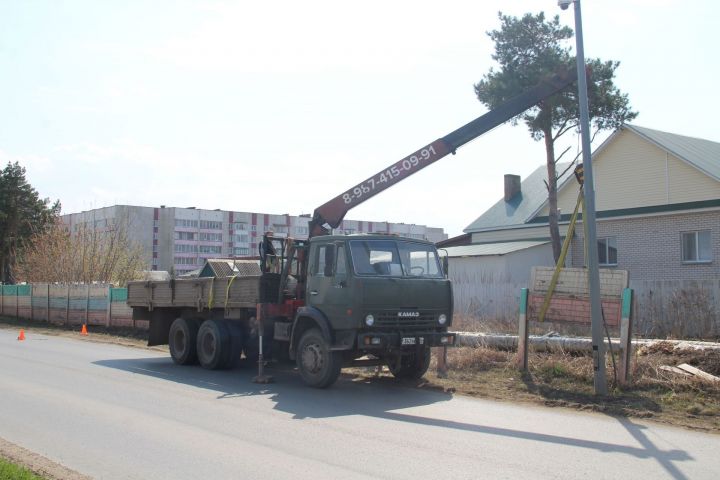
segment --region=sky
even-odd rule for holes
[[[308,213],[363,180],[488,111],[475,97],[473,86],[494,66],[493,45],[485,32],[499,28],[498,12],[519,16],[529,12],[560,16],[561,22],[574,27],[573,8],[561,12],[555,0],[336,1],[95,0],[0,0],[0,164],[18,161],[41,196],[60,201],[65,214],[117,204],[188,207],[298,215]],[[615,81],[639,115],[633,124],[720,142],[717,126],[720,30],[720,2],[705,0],[583,0],[582,13],[586,57],[621,61]],[[524,126],[505,124],[350,211],[346,219],[385,221],[441,227],[453,237],[502,197],[504,173],[526,176],[545,163],[543,143],[532,140]],[[566,140],[574,156],[580,143],[576,137]]]

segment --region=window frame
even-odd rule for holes
[[[709,264],[713,262],[712,247],[712,231],[709,229],[701,229],[697,230],[685,231],[680,232],[681,259],[681,263],[689,265],[705,264]],[[685,244],[685,235],[693,235],[694,239],[695,259],[686,259]],[[709,257],[705,259],[700,258],[700,233],[707,233],[709,246],[708,251]]]
[[[605,236],[596,238],[598,250],[598,265],[604,267],[617,267],[618,263],[618,257],[617,236]],[[600,255],[600,241],[604,241],[605,249],[605,255],[606,261],[604,264],[601,260]],[[612,240],[614,244],[615,254],[615,263],[610,262],[610,248],[611,246],[609,240]]]

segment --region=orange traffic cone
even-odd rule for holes
[[[19,335],[17,339],[19,341],[23,341],[25,340],[25,336],[24,329],[21,329],[19,333]]]
[[[87,336],[88,334],[87,328],[85,323],[84,325],[83,323],[80,335]]]

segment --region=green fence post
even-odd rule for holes
[[[621,385],[627,384],[629,380],[630,365],[632,357],[632,317],[631,319],[633,290],[629,288],[624,288],[622,296],[622,310],[620,327],[621,339],[621,350],[619,380],[618,380]]]
[[[528,330],[529,332],[527,315],[528,299],[528,288],[522,288],[520,294],[519,317],[518,353],[517,362],[517,366],[523,371],[528,371],[528,341],[529,339]]]

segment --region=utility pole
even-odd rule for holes
[[[601,304],[596,227],[596,217],[594,183],[591,155],[587,85],[583,40],[580,0],[559,0],[558,5],[564,10],[568,9],[570,2],[574,4],[577,62],[578,89],[580,116],[580,125],[584,175],[585,179],[584,188],[585,209],[582,213],[583,222],[586,236],[588,279],[591,313],[592,349],[594,372],[594,389],[596,395],[607,395],[607,385],[605,359],[605,345],[603,335],[603,321]]]

